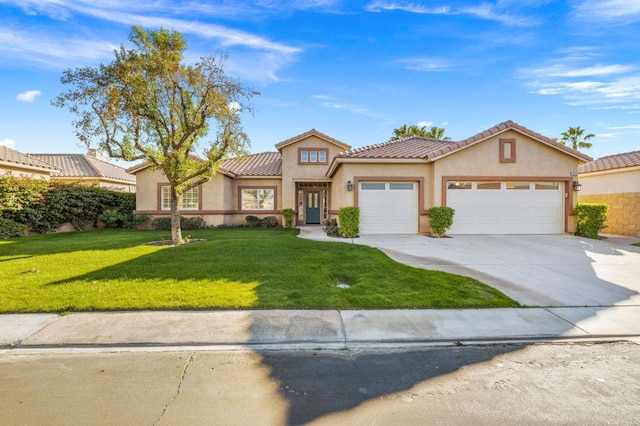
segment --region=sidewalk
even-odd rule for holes
[[[457,344],[485,342],[574,340],[589,341],[605,339],[636,340],[640,337],[640,306],[617,306],[613,307],[575,307],[516,309],[448,310],[395,310],[375,311],[353,310],[347,311],[325,310],[204,311],[161,311],[74,313],[62,316],[55,314],[12,314],[0,315],[0,352],[20,350],[97,347],[102,348],[203,346],[261,349],[305,348],[310,349],[337,349],[391,345],[422,344]]]

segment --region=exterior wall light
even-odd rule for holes
[[[350,179],[347,183],[347,189],[348,191],[352,191],[353,189],[353,184],[351,180]]]
[[[582,185],[579,181],[575,180],[577,181],[573,181],[573,187],[574,191],[580,191],[582,186]]]

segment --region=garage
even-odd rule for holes
[[[447,205],[455,209],[454,222],[448,234],[559,234],[564,232],[564,215],[563,208],[564,182],[511,181],[507,182],[489,181],[475,181],[471,182],[457,181],[447,183]]]
[[[360,234],[416,234],[418,230],[418,184],[414,182],[361,182],[359,186]]]

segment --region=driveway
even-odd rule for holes
[[[542,306],[603,306],[640,305],[640,248],[630,245],[640,240],[628,237],[610,236],[603,240],[595,240],[568,235],[456,235],[449,238],[434,238],[418,235],[365,235],[352,240],[341,240],[379,248],[393,259],[413,266],[470,276],[500,290],[523,305]],[[339,241],[325,236],[320,229],[303,229],[300,237],[324,240]]]

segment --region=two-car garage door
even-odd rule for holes
[[[446,186],[446,204],[455,210],[454,222],[448,234],[563,234],[564,224],[564,182],[523,181],[449,181]],[[362,234],[418,234],[418,182],[360,182],[359,186],[360,230]]]
[[[453,227],[449,230],[449,234],[557,234],[563,232],[563,217],[564,184],[560,182],[503,182],[492,181],[488,182],[447,182],[447,205],[455,210]]]

